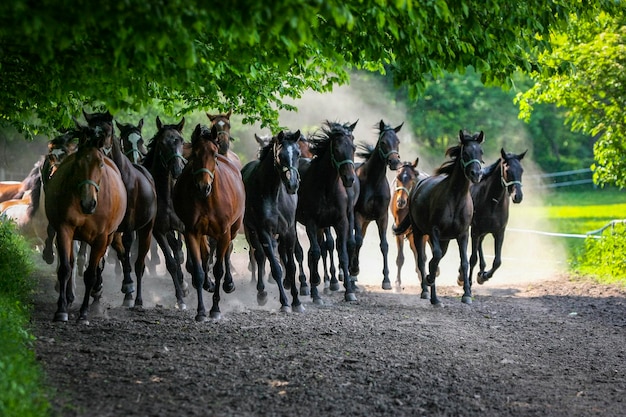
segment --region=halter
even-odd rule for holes
[[[501,182],[504,188],[508,189],[509,186],[513,185],[518,184],[521,186],[522,186],[522,182],[518,180],[508,181],[505,180],[504,173],[504,168],[502,163],[501,165]]]
[[[96,192],[99,192],[100,188],[100,187],[95,181],[88,179],[87,180],[81,181],[77,186],[78,190],[79,189],[84,185],[92,185],[96,190]]]
[[[339,170],[342,165],[347,164],[351,164],[354,168],[354,161],[351,159],[347,159],[339,162],[335,159],[333,151],[333,143],[331,139],[330,146],[330,153],[331,161],[334,167],[338,170]]]
[[[193,173],[194,176],[201,173],[207,173],[210,177],[213,182],[215,175],[214,170],[213,172],[206,168],[200,168],[196,170]]]
[[[295,172],[295,175],[298,181],[300,181],[300,174],[297,168],[292,166],[285,166],[280,163],[279,155],[280,149],[282,146],[275,142],[273,146],[274,162],[274,167],[278,170],[283,173],[292,172],[293,176]]]
[[[171,153],[166,159],[163,155],[163,153],[159,152],[160,159],[164,167],[167,168],[168,164],[171,160],[175,158],[180,158],[186,165],[187,161],[181,154],[182,153],[176,152]]]
[[[459,159],[463,167],[463,173],[466,179],[470,180],[469,179],[465,171],[466,167],[473,163],[478,163],[480,167],[482,163],[480,160],[476,159],[472,159],[466,162],[463,158],[463,149],[465,145],[463,144],[462,144],[460,152]]]
[[[398,191],[403,191],[407,193],[408,194],[410,194],[410,190],[403,186],[399,186],[401,187],[395,187],[395,191],[397,192]]]
[[[391,150],[387,153],[383,152],[382,148],[380,145],[380,141],[385,133],[389,131],[393,131],[395,130],[390,128],[386,128],[381,132],[380,132],[378,140],[379,144],[378,148],[381,158],[385,161],[387,161],[389,156],[393,154],[399,155],[398,151],[393,149]]]
[[[139,150],[137,147],[137,142],[133,142],[129,140],[130,141],[132,145],[130,150],[124,152],[124,155],[135,162],[135,163],[140,160],[142,156],[144,156]],[[140,140],[142,136],[135,131],[131,132],[126,138],[130,138],[130,136],[134,134],[139,136]],[[121,144],[122,152],[124,149],[124,141],[122,140],[120,144]],[[136,154],[137,158],[135,160],[135,156]]]

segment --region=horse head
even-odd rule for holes
[[[230,124],[230,117],[232,113],[232,109],[228,113],[224,114],[220,114],[214,115],[207,113],[206,114],[210,121],[211,122],[210,127],[216,126],[217,132],[217,141],[219,148],[219,153],[222,155],[226,155],[230,147],[230,142],[232,138],[230,132],[231,125]]]
[[[289,194],[296,194],[298,190],[300,181],[300,177],[298,169],[299,163],[299,159],[301,155],[299,143],[302,136],[299,130],[295,132],[286,132],[281,131],[273,140],[272,148],[275,168],[277,169],[283,184]]]
[[[527,151],[525,151],[518,155],[510,153],[506,153],[502,147],[501,152],[501,177],[502,185],[506,188],[514,203],[519,204],[523,200],[522,183],[523,166],[521,166],[521,162]]]
[[[219,148],[217,136],[217,130],[214,125],[210,130],[207,126],[198,124],[192,134],[192,152],[190,161],[190,165],[196,186],[200,196],[205,198],[209,196],[212,191],[213,182],[215,178],[215,173],[217,166],[217,156],[219,152]]]
[[[400,210],[404,209],[408,204],[410,192],[418,180],[418,174],[417,167],[419,160],[418,156],[414,162],[403,162],[398,170],[398,173],[395,179],[395,204],[397,209]]]
[[[126,124],[123,124],[116,121],[116,125],[120,132],[120,143],[122,152],[134,163],[137,164],[141,162],[147,153],[142,135],[143,119],[142,117],[136,126],[130,123]]]
[[[484,140],[484,132],[482,131],[473,135],[461,130],[459,133],[460,146],[458,158],[462,166],[465,177],[472,183],[478,183],[482,176],[482,170],[483,156],[482,143]]]
[[[105,162],[104,161],[104,155],[98,146],[92,145],[98,141],[93,137],[77,149],[74,161],[74,172],[73,176],[78,180],[77,189],[80,200],[80,207],[84,214],[94,214],[98,203],[98,194],[100,190],[100,185],[103,175]],[[97,135],[94,129],[90,134]]]
[[[352,186],[356,178],[354,162],[355,149],[353,131],[358,121],[351,125],[327,122],[327,127],[324,131],[327,135],[329,139],[329,152],[331,161],[333,166],[338,172],[344,186],[348,188]]]
[[[180,175],[186,162],[182,155],[182,151],[184,140],[182,133],[185,122],[184,116],[178,124],[163,124],[158,116],[156,117],[157,132],[153,140],[156,147],[156,153],[163,167],[169,171],[173,179],[177,179]]]
[[[110,156],[114,138],[113,117],[109,111],[105,112],[88,113],[83,109],[83,114],[90,128],[94,129],[94,135],[92,135],[92,140],[99,142],[99,147],[101,147],[105,155]]]
[[[379,124],[379,137],[377,143],[378,152],[381,158],[388,166],[392,170],[397,170],[401,163],[398,149],[399,147],[399,139],[397,135],[403,125],[403,123],[394,128],[385,124],[382,119]]]

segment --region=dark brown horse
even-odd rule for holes
[[[397,227],[409,215],[409,196],[410,192],[417,183],[428,176],[428,175],[417,170],[419,159],[418,157],[414,162],[403,162],[400,167],[394,180],[391,189],[393,190],[390,202],[390,210],[394,219],[394,227]],[[404,240],[407,239],[415,260],[417,267],[417,251],[412,238],[412,229],[410,228],[402,234],[396,235],[397,255],[396,261],[397,271],[397,275],[395,283],[396,290],[402,290],[401,272],[405,259],[403,251],[404,245]],[[416,268],[416,273],[420,272]],[[426,235],[423,239],[427,240]]]
[[[123,251],[117,253],[122,263],[123,279],[121,291],[125,294],[124,306],[132,306],[132,293],[135,292],[135,287],[131,275],[132,270],[130,258],[131,254],[131,247],[136,234],[138,249],[134,267],[137,282],[134,306],[139,307],[143,306],[142,291],[142,279],[145,267],[145,257],[150,248],[152,237],[152,233],[157,211],[157,199],[154,180],[151,175],[145,167],[132,163],[128,157],[122,152],[120,139],[114,136],[113,116],[109,112],[103,113],[87,113],[83,111],[84,116],[90,126],[102,137],[104,147],[111,150],[109,155],[119,170],[127,192],[127,205],[124,219],[118,231],[122,234]]]
[[[131,123],[120,123],[116,121],[116,125],[120,131],[120,142],[122,151],[129,159],[133,164],[140,164],[143,160],[147,152],[142,134],[142,129],[144,121],[142,117],[136,126]]]
[[[206,315],[202,292],[207,279],[205,268],[208,258],[207,236],[215,241],[216,258],[213,270],[215,281],[215,288],[213,294],[213,304],[209,314],[212,319],[219,319],[221,315],[219,307],[220,295],[220,283],[223,278],[223,290],[227,293],[233,292],[235,288],[230,269],[230,257],[232,250],[232,243],[242,225],[245,206],[245,191],[239,167],[231,160],[219,154],[218,128],[214,125],[209,129],[205,126],[197,125],[192,135],[192,152],[187,165],[178,179],[174,188],[173,200],[176,213],[185,225],[185,239],[192,264],[192,283],[197,292],[198,302],[196,321],[206,321]]]
[[[359,192],[359,184],[354,167],[354,155],[355,149],[353,131],[357,122],[351,125],[327,121],[320,132],[309,139],[313,143],[312,151],[316,156],[305,164],[300,164],[301,183],[298,194],[297,220],[306,227],[307,234],[309,241],[308,264],[310,272],[311,296],[315,303],[323,303],[316,288],[321,282],[318,270],[318,263],[321,256],[320,242],[326,228],[333,227],[337,237],[337,248],[340,268],[344,275],[344,300],[349,301],[356,301],[355,287],[348,270],[350,257],[354,250],[354,208]],[[306,294],[307,290],[301,281],[301,294]],[[300,248],[295,254],[299,259],[302,252]]]
[[[184,140],[182,134],[185,121],[184,117],[178,124],[163,124],[157,115],[156,121],[158,131],[148,144],[148,151],[142,165],[149,170],[154,179],[157,197],[157,211],[155,223],[153,230],[153,235],[164,255],[166,267],[173,280],[178,309],[186,309],[186,305],[183,299],[187,292],[187,285],[184,279],[181,265],[183,261],[182,243],[175,233],[184,233],[184,225],[175,213],[172,200],[172,194],[175,180],[179,177],[185,165],[185,160],[182,155],[182,151]]]
[[[398,150],[400,141],[397,135],[403,124],[401,124],[394,128],[385,124],[382,119],[378,126],[379,131],[377,143],[374,147],[362,145],[364,151],[356,155],[365,158],[365,162],[359,166],[356,170],[360,185],[360,193],[354,210],[355,220],[355,237],[356,247],[350,263],[350,273],[354,278],[360,273],[359,260],[359,254],[369,223],[374,220],[377,226],[380,242],[380,248],[383,259],[383,275],[382,288],[389,291],[392,287],[389,279],[388,260],[388,244],[387,239],[388,209],[390,198],[389,183],[387,179],[387,167],[395,171],[401,163]]]
[[[111,160],[105,157],[100,149],[102,145],[94,129],[89,129],[87,139],[82,142],[76,152],[67,157],[47,183],[45,189],[45,209],[50,224],[56,232],[56,245],[59,262],[57,273],[59,286],[59,294],[57,310],[54,316],[54,321],[68,321],[68,306],[75,300],[72,286],[67,284],[72,280],[72,270],[74,262],[73,243],[75,239],[88,243],[91,248],[88,267],[84,273],[85,292],[78,319],[81,322],[88,323],[87,316],[90,295],[98,301],[102,293],[102,258],[111,242],[114,234],[122,222],[126,211],[126,191],[119,170]]]
[[[263,279],[265,270],[265,259],[269,260],[273,278],[279,288],[281,311],[287,312],[292,310],[301,312],[305,311],[298,297],[298,290],[295,284],[296,267],[294,257],[295,244],[297,239],[295,214],[297,205],[297,192],[300,181],[298,170],[300,154],[299,142],[301,138],[301,132],[281,132],[262,149],[258,160],[252,161],[245,165],[242,171],[246,194],[244,222],[245,235],[251,247],[250,252],[254,257],[258,269],[257,298],[259,304],[264,305],[268,299]],[[284,266],[286,286],[290,288],[293,301],[290,308],[283,286],[283,270],[280,263]]]
[[[436,294],[435,280],[440,262],[447,251],[450,240],[455,239],[458,243],[461,262],[460,269],[464,281],[462,302],[470,304],[472,300],[468,269],[467,245],[469,237],[469,229],[473,214],[473,205],[470,193],[470,184],[479,182],[482,174],[481,166],[483,153],[481,144],[484,138],[483,132],[472,135],[460,130],[459,137],[460,144],[450,148],[445,152],[451,159],[440,166],[433,176],[427,178],[417,184],[410,193],[409,208],[409,216],[393,231],[396,235],[406,232],[410,226],[413,232],[413,238],[418,254],[418,267],[422,280],[422,298],[428,298],[428,286],[431,287],[430,301],[432,305],[437,306],[441,304]],[[423,236],[428,235],[432,250],[432,258],[430,262],[428,276],[425,269],[425,247]]]
[[[481,284],[490,279],[501,264],[501,256],[506,226],[508,222],[510,201],[516,204],[520,204],[523,198],[522,185],[523,168],[520,163],[527,151],[520,154],[507,153],[501,148],[501,157],[488,167],[483,170],[483,179],[478,183],[471,186],[470,190],[474,206],[474,213],[471,228],[471,241],[472,239],[470,262],[470,284],[472,278],[473,270],[477,262],[477,258],[480,257],[480,269],[477,275],[477,282]],[[485,271],[486,264],[482,247],[483,240],[487,234],[492,234],[494,240],[495,256],[491,270]]]

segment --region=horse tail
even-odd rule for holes
[[[408,230],[411,225],[410,216],[411,215],[406,215],[399,225],[393,225],[392,228],[393,233],[397,236],[405,234]]]

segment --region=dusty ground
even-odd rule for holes
[[[112,278],[105,283],[106,293],[99,310],[92,309],[90,326],[77,325],[74,314],[66,325],[51,322],[56,305],[52,267],[37,275],[41,285],[33,321],[36,354],[56,392],[51,401],[58,416],[295,416],[371,415],[420,416],[626,416],[626,290],[596,285],[586,281],[570,282],[563,276],[555,276],[549,281],[475,285],[473,305],[462,305],[460,288],[450,285],[439,287],[445,307],[437,310],[417,295],[418,287],[406,285],[403,292],[383,292],[378,285],[361,284],[364,290],[354,304],[345,303],[341,292],[325,296],[325,305],[317,306],[305,297],[305,314],[279,314],[275,286],[268,287],[272,297],[266,307],[258,307],[246,272],[236,278],[237,290],[222,297],[223,320],[195,324],[195,293],[188,296],[188,311],[175,310],[170,278],[163,276],[147,278],[144,298],[150,300],[143,311],[122,308],[118,279]]]

